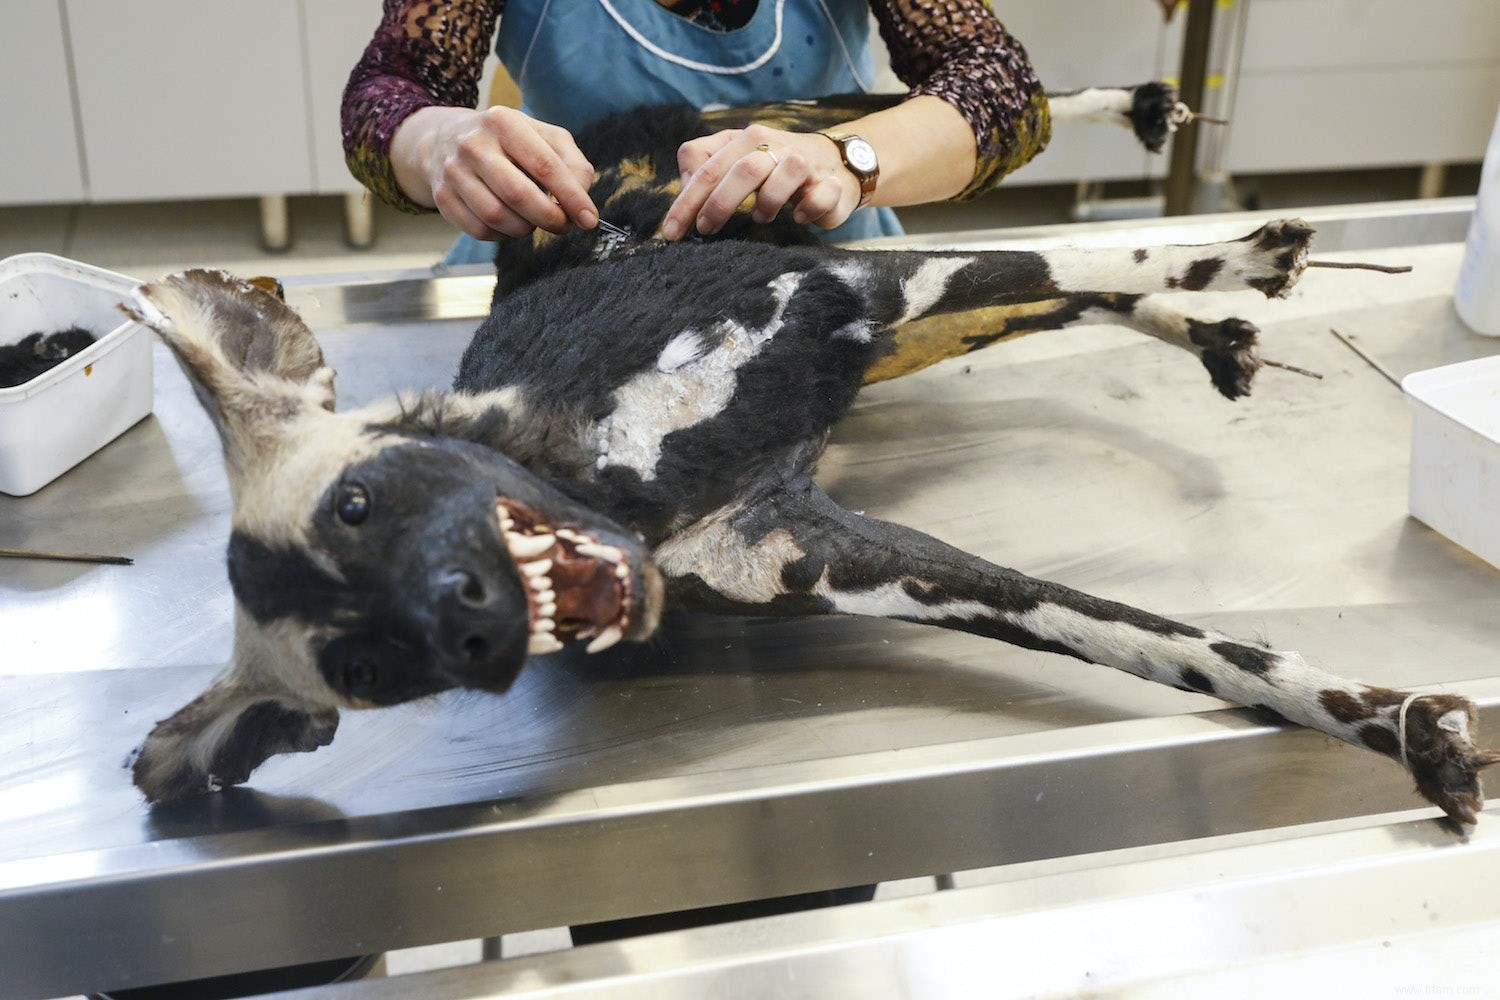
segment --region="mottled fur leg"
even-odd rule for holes
[[[1458,823],[1473,824],[1483,801],[1478,771],[1500,759],[1500,753],[1475,747],[1471,735],[1475,718],[1473,704],[1452,695],[1420,696],[1362,684],[1312,667],[1299,653],[1273,651],[1212,630],[1178,622],[994,565],[915,530],[843,511],[807,479],[798,478],[756,501],[724,509],[670,538],[656,552],[675,604],[688,610],[785,615],[832,613],[887,617],[955,629],[1119,669],[1148,680],[1271,711],[1288,720],[1401,761],[1413,774],[1419,792]]]

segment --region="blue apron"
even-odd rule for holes
[[[523,112],[576,132],[602,117],[646,104],[686,101],[704,109],[871,90],[875,74],[868,42],[868,0],[760,0],[748,24],[731,32],[711,31],[668,11],[655,0],[508,0],[501,18],[495,50],[524,95]],[[890,208],[860,209],[836,230],[814,229],[824,239],[835,242],[903,233]],[[449,264],[490,262],[496,246],[462,234],[444,262]]]

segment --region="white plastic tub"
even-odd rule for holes
[[[86,328],[98,338],[89,347],[22,385],[0,389],[0,492],[19,496],[33,493],[84,460],[151,412],[153,389],[151,338],[148,329],[126,318],[119,309],[138,282],[126,276],[50,254],[28,253],[0,260],[0,343],[15,343],[34,331],[53,332],[73,326]]]
[[[1491,564],[1500,567],[1500,355],[1417,372],[1405,377],[1401,384],[1412,406],[1413,426],[1409,480],[1409,510],[1417,518]]]

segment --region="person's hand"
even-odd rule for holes
[[[822,134],[788,132],[755,123],[743,130],[728,130],[690,141],[679,148],[678,161],[684,188],[663,219],[662,236],[671,241],[695,229],[702,234],[716,233],[750,195],[755,197],[751,218],[762,223],[771,221],[784,207],[792,206],[794,221],[830,229],[842,224],[859,205],[860,184],[844,165],[836,144]]]
[[[559,235],[573,223],[590,229],[598,223],[598,212],[587,192],[595,173],[567,130],[536,120],[508,106],[478,110],[431,106],[411,114],[392,137],[391,156],[399,184],[414,201],[435,208],[457,228],[479,240],[495,241],[504,236],[527,236],[537,227]]]

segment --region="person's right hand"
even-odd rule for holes
[[[392,138],[391,156],[398,183],[413,201],[436,209],[457,228],[479,240],[495,241],[504,236],[527,236],[537,227],[559,235],[573,224],[592,229],[598,222],[598,212],[588,194],[595,172],[566,129],[536,120],[515,109],[500,106],[482,110],[431,106],[415,112],[400,125]]]

